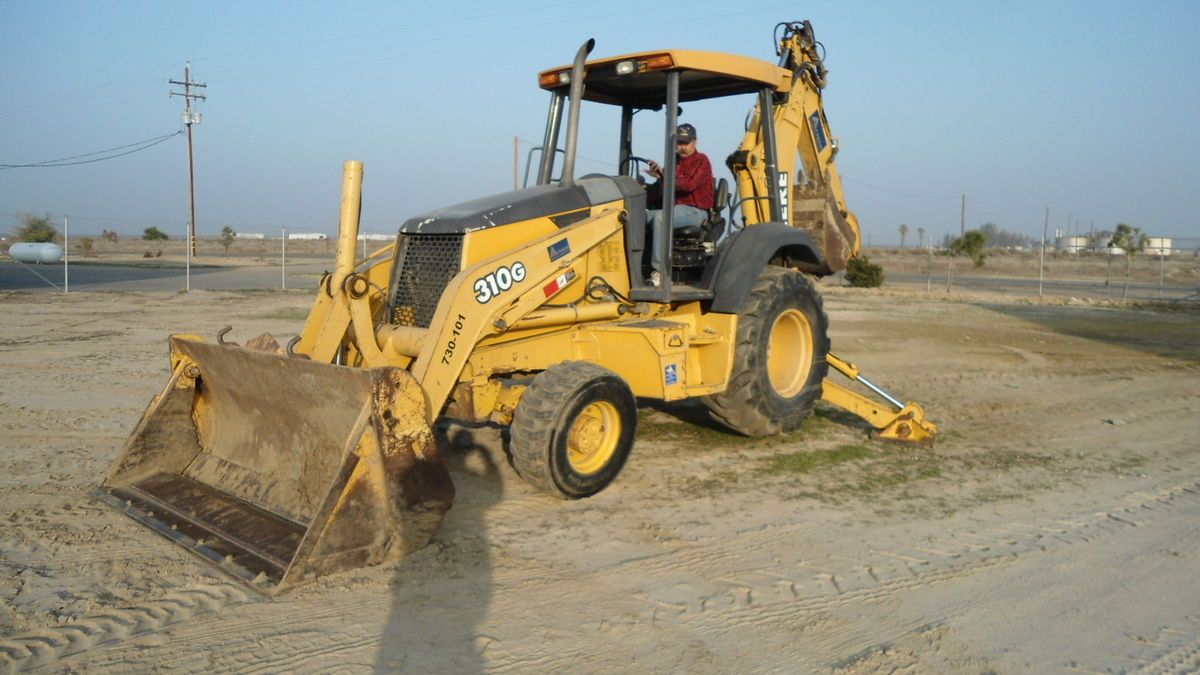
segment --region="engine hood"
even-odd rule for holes
[[[586,209],[591,206],[586,190],[578,185],[563,187],[555,185],[542,185],[529,188],[492,195],[436,210],[407,220],[399,230],[405,234],[442,234],[463,233],[561,213]]]
[[[645,190],[631,178],[594,175],[581,178],[576,184],[566,187],[555,184],[537,186],[493,195],[436,210],[408,219],[400,228],[401,234],[449,234],[464,233],[542,217],[571,213],[558,224],[564,226],[588,215],[586,210],[593,206],[630,197]]]

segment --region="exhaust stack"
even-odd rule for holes
[[[580,110],[584,88],[583,80],[585,75],[584,65],[586,58],[594,48],[595,40],[590,38],[578,50],[572,65],[569,97],[570,103],[568,119],[566,146],[561,185],[565,187],[574,185],[574,173]]]

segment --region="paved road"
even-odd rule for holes
[[[1107,286],[1103,280],[1066,280],[1046,279],[1042,282],[1044,295],[1097,299],[1120,299],[1123,291],[1123,282],[1116,281]],[[967,275],[952,278],[952,289],[985,291],[1027,296],[1036,296],[1038,292],[1038,279]],[[1156,283],[1130,283],[1128,300],[1172,300],[1195,296],[1200,288],[1166,284],[1161,290]],[[935,275],[931,278],[918,274],[886,274],[885,285],[929,287],[935,290],[944,290],[946,286],[946,275]]]
[[[186,287],[185,269],[181,267],[158,267],[85,263],[72,263],[70,269],[70,289],[81,291],[177,291]],[[280,269],[276,266],[221,267],[205,266],[191,269],[191,288],[201,290],[264,290],[281,288]],[[0,260],[0,291],[53,291],[63,289],[63,265],[30,265]],[[1025,296],[1037,296],[1038,279],[967,275],[953,278],[953,289],[996,292]],[[1046,279],[1043,283],[1044,295],[1099,299],[1116,299],[1121,297],[1123,284],[1115,282],[1107,288],[1103,281]],[[1168,284],[1160,291],[1157,284],[1130,283],[1129,300],[1171,300],[1187,298],[1196,301],[1198,288]],[[293,289],[313,288],[322,271],[331,266],[325,262],[303,262],[288,265],[287,287]],[[935,290],[946,289],[945,275],[929,277],[919,274],[887,274],[886,284],[907,287],[929,287]]]

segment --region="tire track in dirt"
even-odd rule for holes
[[[684,575],[697,580],[714,568],[730,571],[712,579],[633,591],[632,598],[640,605],[627,620],[586,623],[580,630],[610,639],[614,630],[644,631],[647,625],[692,624],[693,629],[710,630],[778,625],[831,612],[850,604],[878,600],[901,592],[959,579],[1038,551],[1086,543],[1168,516],[1182,500],[1200,501],[1200,480],[1161,489],[1128,493],[1108,510],[1083,512],[1071,517],[1008,523],[968,534],[959,534],[882,550],[874,548],[862,559],[828,557],[818,561],[802,561],[802,573],[781,573],[778,566],[740,567],[749,553],[769,551],[769,544],[812,525],[759,528],[722,542],[716,551],[710,541],[677,545],[667,553],[623,562],[583,573],[608,586],[604,579],[660,579]],[[162,599],[90,615],[66,625],[38,630],[0,641],[0,664],[7,670],[42,667],[95,649],[103,649],[248,602],[251,594],[229,583],[172,592]],[[322,591],[272,602],[241,616],[221,619],[188,631],[188,638],[206,643],[255,634],[264,624],[278,630],[304,631],[306,626],[337,623],[364,613],[385,615],[394,600],[391,593],[353,594],[335,600],[336,591]],[[572,662],[571,650],[523,655],[507,652],[500,642],[488,649],[489,667],[500,672],[557,667]],[[338,641],[318,641],[303,650],[305,659],[327,659],[339,653],[367,649],[380,638],[366,626],[357,626]],[[238,660],[239,671],[286,669],[292,658],[268,651],[260,657]],[[496,575],[519,583],[503,584],[512,597],[523,597],[512,588],[542,583],[499,568]],[[1178,658],[1194,658],[1184,649]]]
[[[1188,675],[1200,672],[1200,637],[1193,636],[1193,642],[1175,648],[1144,667],[1133,672],[1143,675]]]
[[[1200,482],[1190,482],[1180,486],[1149,492],[1135,492],[1123,498],[1120,506],[1111,510],[1086,513],[1066,520],[1040,519],[1031,523],[1007,523],[966,535],[958,534],[924,543],[906,545],[887,551],[873,550],[865,560],[832,561],[835,565],[815,564],[805,576],[784,578],[767,585],[753,581],[773,574],[769,569],[745,570],[720,580],[729,585],[733,601],[730,606],[755,605],[754,597],[767,598],[786,590],[797,599],[847,597],[858,595],[877,595],[876,588],[920,586],[923,579],[938,581],[973,573],[975,567],[1015,559],[1022,555],[1063,545],[1075,545],[1131,527],[1137,527],[1154,518],[1166,515],[1178,499],[1200,499]],[[703,605],[687,607],[687,613],[704,613]],[[735,602],[743,597],[747,602]]]
[[[112,527],[128,528],[128,532],[141,535],[145,532],[112,510],[89,504],[78,504],[69,502],[52,508],[41,508],[14,513],[6,519],[4,530],[0,538],[0,564],[18,567],[63,568],[71,569],[88,565],[143,560],[160,556],[165,549],[157,538],[137,536],[123,539],[118,550],[113,545],[113,539],[97,533]]]
[[[171,592],[161,599],[94,614],[65,625],[31,631],[21,635],[0,639],[0,671],[9,672],[24,671],[56,664],[63,659],[95,649],[111,646],[132,638],[152,634],[202,615],[221,612],[231,606],[246,602],[250,598],[247,592],[230,584],[200,586]]]
[[[889,550],[872,550],[865,560],[828,558],[816,563],[803,562],[804,574],[781,574],[777,566],[738,569],[746,551],[764,548],[765,543],[748,543],[744,537],[729,542],[723,552],[684,550],[611,568],[602,572],[632,579],[677,577],[682,570],[694,579],[702,579],[702,567],[727,567],[735,571],[706,581],[690,581],[633,593],[644,606],[624,625],[627,630],[644,631],[648,625],[688,624],[688,633],[799,624],[853,604],[881,600],[893,595],[967,577],[1041,551],[1085,544],[1171,515],[1174,506],[1200,500],[1200,480],[1158,489],[1135,491],[1122,497],[1112,509],[1080,513],[1067,519],[1043,519],[999,525],[968,535],[947,536],[917,545],[905,545]],[[549,664],[544,653],[530,659],[496,649],[488,669],[507,672],[568,666],[573,655],[563,654]],[[583,624],[579,631],[586,635],[614,626],[611,622]],[[769,539],[777,540],[780,528],[770,528]],[[1192,659],[1189,652],[1180,654],[1180,659]]]

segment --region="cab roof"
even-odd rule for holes
[[[755,58],[718,52],[689,50],[661,50],[629,54],[588,61],[585,65],[585,100],[617,105],[629,105],[640,108],[659,108],[666,103],[666,72],[679,71],[679,101],[683,102],[757,92],[766,87],[779,91],[787,91],[791,83],[791,74],[788,70]],[[539,74],[539,84],[543,89],[554,90],[567,85],[560,78],[561,74],[570,72],[571,66],[567,65],[543,71]],[[618,64],[623,64],[618,73]]]

